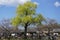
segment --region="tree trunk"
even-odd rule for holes
[[[51,37],[50,32],[50,28],[48,26],[48,39],[51,40],[50,35]]]
[[[26,36],[27,32],[27,28],[28,24],[27,22],[25,25],[24,36],[24,38],[27,39],[27,34]]]

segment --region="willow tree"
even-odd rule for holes
[[[27,37],[26,35],[27,31],[27,27],[32,24],[36,24],[34,25],[38,24],[42,24],[41,23],[44,19],[44,17],[40,14],[37,15],[36,11],[37,5],[31,2],[28,2],[22,5],[19,5],[16,10],[16,18],[15,16],[12,20],[12,24],[17,27],[18,26],[20,25],[24,26],[25,30],[24,31],[24,35],[26,39]]]

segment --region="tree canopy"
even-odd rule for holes
[[[43,20],[44,20],[44,16],[43,18],[42,14],[38,14],[38,16],[36,12],[37,6],[37,5],[31,2],[28,2],[22,5],[19,5],[17,8],[16,13],[16,17],[13,18],[12,23],[14,26],[17,26],[21,24],[24,25],[27,23],[29,24],[27,25],[34,24],[40,23],[40,25]]]

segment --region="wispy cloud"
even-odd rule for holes
[[[39,5],[39,3],[38,2],[34,2],[34,4]]]
[[[53,4],[57,7],[60,7],[60,3],[57,1]]]
[[[0,5],[12,6],[14,5],[23,4],[28,1],[32,1],[30,0],[0,0]]]

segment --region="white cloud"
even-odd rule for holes
[[[4,5],[8,6],[13,5],[11,6],[19,4],[23,4],[28,1],[32,1],[30,0],[0,0],[0,5]]]
[[[55,2],[54,4],[56,7],[60,7],[60,3],[59,2]]]
[[[34,2],[34,4],[39,5],[39,3],[38,2]]]

